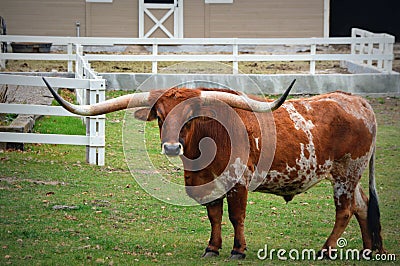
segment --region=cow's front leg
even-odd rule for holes
[[[221,226],[223,210],[223,199],[219,199],[217,200],[212,202],[207,205],[207,207],[208,217],[211,224],[211,235],[208,246],[207,247],[204,254],[203,253],[203,257],[209,257],[218,256],[219,254],[219,250],[222,246]]]
[[[234,228],[234,242],[233,249],[231,252],[231,259],[245,259],[246,242],[244,234],[244,223],[246,214],[247,198],[248,192],[247,188],[241,185],[237,185],[230,190],[227,196],[229,216],[229,218]]]

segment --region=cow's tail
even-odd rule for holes
[[[375,181],[375,147],[374,147],[369,163],[369,193],[368,216],[368,224],[369,232],[371,236],[372,240],[372,250],[377,250],[382,253],[384,252],[382,239],[381,232],[380,211],[379,207],[378,198]]]

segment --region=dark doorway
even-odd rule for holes
[[[161,4],[174,4],[174,0],[144,0],[144,3],[148,3]]]
[[[400,42],[400,15],[399,0],[349,0],[330,0],[330,37],[350,36],[352,28],[356,27],[377,33],[388,33],[396,36],[396,40]]]

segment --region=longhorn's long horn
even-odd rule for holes
[[[43,80],[52,94],[59,104],[72,113],[84,116],[94,116],[108,113],[121,110],[128,108],[141,107],[148,106],[149,104],[148,100],[149,94],[148,92],[136,93],[118,97],[95,104],[91,105],[75,105],[68,102],[61,97],[50,85],[47,80],[43,76]]]
[[[282,105],[286,99],[296,80],[295,78],[288,88],[281,97],[273,102],[266,102],[254,100],[249,98],[245,95],[237,95],[223,92],[213,91],[201,91],[201,97],[206,103],[210,103],[214,100],[219,100],[224,102],[233,107],[255,112],[267,112],[274,111]]]

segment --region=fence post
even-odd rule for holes
[[[83,51],[83,46],[79,44],[75,44],[76,48],[75,47],[76,51],[75,70],[75,78],[82,79],[84,78],[84,72],[83,68],[84,66],[84,62],[82,61]],[[87,100],[86,90],[82,88],[83,89],[76,89],[77,100],[79,104],[87,104],[86,98]]]
[[[81,60],[80,56],[83,56],[83,49],[82,45],[78,44],[75,44],[76,50],[75,70],[75,78],[83,78],[83,63]]]
[[[152,62],[152,74],[157,74],[158,70],[158,63],[156,58],[158,54],[158,45],[157,43],[153,43],[152,48],[152,55],[153,55],[155,59]]]
[[[374,43],[372,42],[368,42],[370,43],[366,44],[367,48],[367,53],[368,55],[372,55],[373,53],[373,49]],[[369,66],[373,66],[373,60],[369,59],[367,61],[367,65]]]
[[[385,53],[385,43],[379,42],[379,45],[378,50],[380,55],[384,55]],[[377,62],[377,68],[381,70],[384,69],[384,61],[381,59],[380,58]]]
[[[97,130],[98,138],[102,138],[100,140],[102,145],[98,146],[97,147],[97,165],[103,166],[105,163],[105,136],[106,134],[105,129],[105,125],[106,115],[103,115],[98,118],[98,125]],[[106,100],[105,94],[106,88],[106,80],[101,77],[99,77],[100,81],[100,90],[99,88],[97,92],[98,94],[98,102],[102,102]]]
[[[357,38],[358,36],[358,29],[356,28],[352,28],[351,35],[351,55],[355,55],[357,54],[357,50],[360,48],[358,47],[362,44],[358,44]]]
[[[86,148],[86,161],[90,164],[104,165],[105,151],[105,115],[102,115],[94,117],[86,117],[86,134],[90,140],[90,144]],[[97,79],[95,80],[90,80],[88,104],[94,104],[105,100],[105,79]]]
[[[355,54],[356,38],[357,37],[356,34],[355,28],[352,28],[351,31],[351,54]]]
[[[358,51],[355,52],[359,52],[356,54],[362,55],[364,54],[365,42],[366,41],[361,41],[359,42]],[[356,62],[359,62],[357,63],[364,64],[364,60],[360,60]],[[361,37],[363,37],[362,35]]]
[[[105,80],[90,72],[90,65],[84,57],[83,54],[83,46],[76,43],[76,56],[75,77],[81,79],[89,79],[89,87],[84,89],[76,89],[78,102],[81,104],[94,104],[105,100]],[[87,117],[83,119],[86,125],[86,134],[89,138],[89,144],[86,148],[86,161],[90,164],[104,165],[105,153],[105,115],[102,115],[94,117]]]
[[[233,64],[232,62],[233,70],[233,74],[235,74],[235,75],[239,73],[238,58],[238,54],[239,54],[238,52],[239,48],[238,50],[238,45],[236,39],[234,40],[233,49]]]
[[[390,38],[390,40],[389,42],[385,42],[383,55],[384,54],[387,55],[394,55],[393,51],[393,47],[394,43],[395,40],[393,36],[387,36],[385,37]],[[383,63],[383,69],[389,73],[393,72],[392,71],[393,65],[393,59],[389,60],[384,60]]]
[[[73,45],[72,43],[68,43],[67,46],[67,54],[70,56],[72,56],[73,52]],[[73,60],[70,60],[69,58],[68,63],[68,72],[73,72]]]
[[[312,59],[310,61],[310,74],[314,75],[316,70],[316,61],[315,63],[314,57],[316,54],[316,44],[314,43],[315,44],[311,44],[310,51],[310,52]]]
[[[5,69],[6,65],[6,60],[0,59],[0,70],[3,69]],[[0,41],[0,54],[3,53],[2,48],[1,50],[1,45],[2,45]]]

